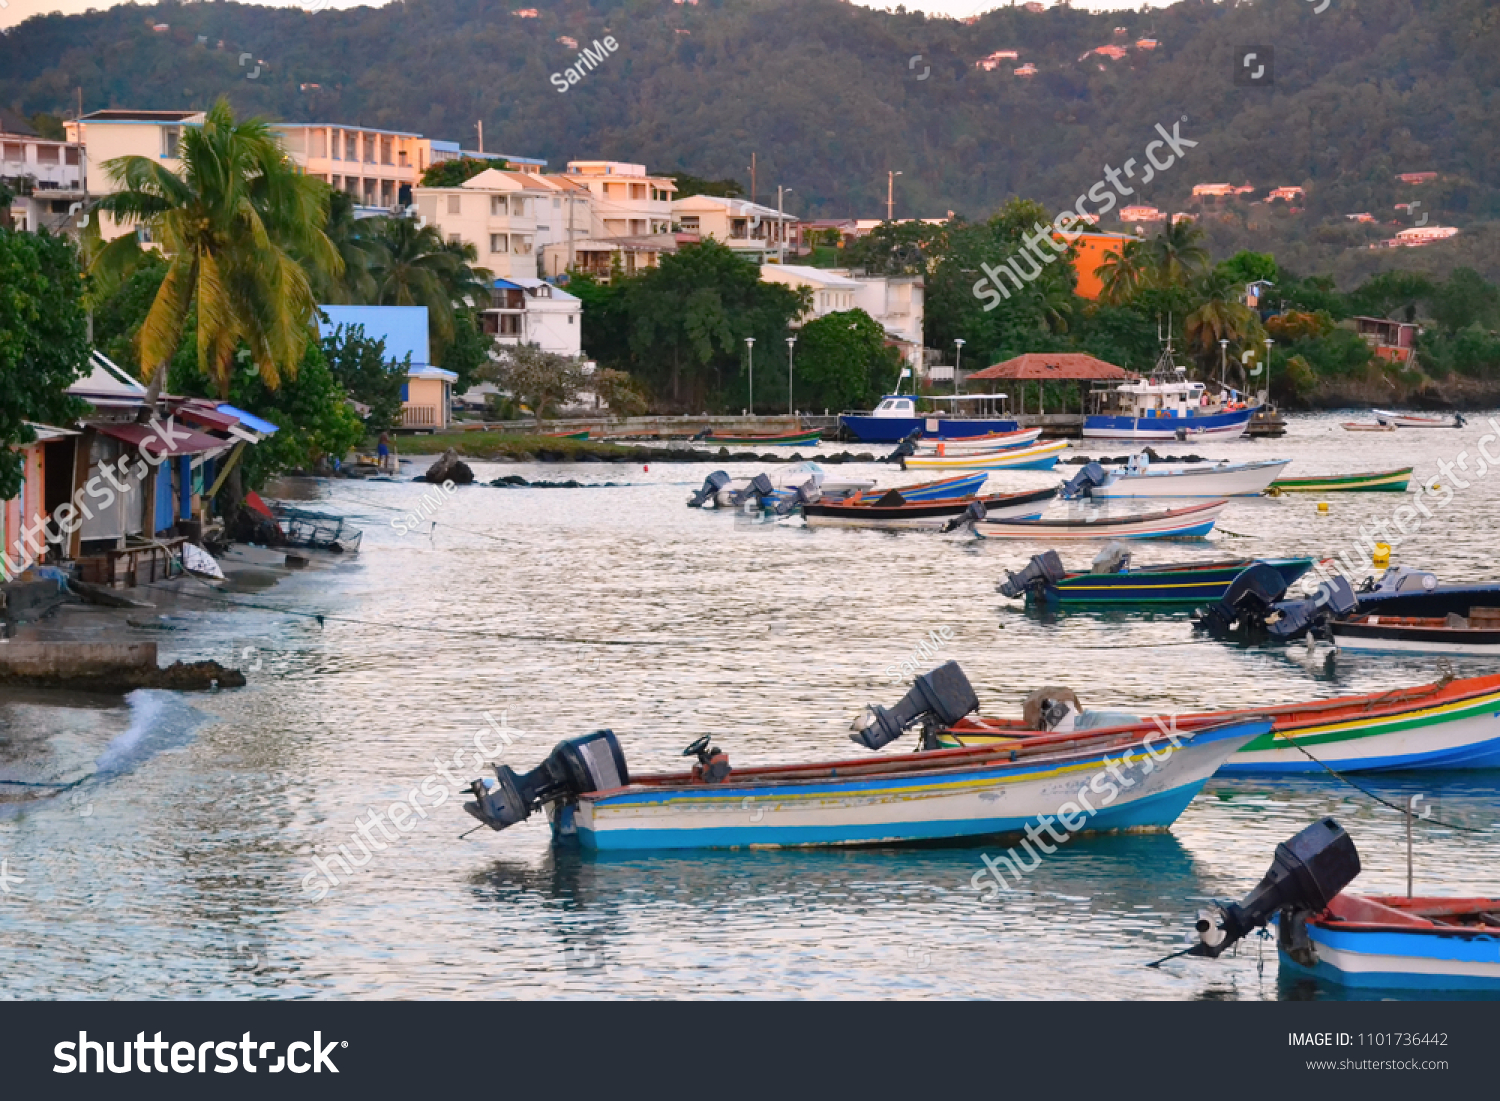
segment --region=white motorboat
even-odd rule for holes
[[[1261,495],[1289,464],[1291,460],[1265,460],[1249,462],[1160,466],[1151,464],[1144,454],[1132,455],[1128,466],[1109,471],[1104,482],[1088,488],[1088,495],[1097,499],[1185,497],[1200,498],[1220,498]]]

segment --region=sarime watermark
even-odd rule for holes
[[[462,746],[449,760],[433,759],[433,771],[418,784],[413,784],[404,799],[394,801],[385,809],[369,807],[367,819],[354,818],[356,830],[349,835],[350,844],[340,844],[337,852],[324,857],[314,856],[311,861],[312,869],[302,877],[301,886],[305,893],[317,892],[310,901],[319,902],[341,882],[332,869],[336,863],[346,878],[352,878],[355,870],[368,866],[375,856],[415,829],[419,822],[428,819],[428,812],[442,806],[447,800],[470,786],[453,770],[479,768],[487,761],[496,759],[524,732],[506,727],[506,713],[497,721],[488,711],[483,715],[489,725],[476,730],[472,738],[473,752]],[[494,747],[487,747],[482,740],[492,732],[499,740]],[[363,859],[356,858],[351,849],[351,844],[359,847]],[[387,819],[397,832],[387,829]],[[380,839],[373,834],[378,829]]]
[[[1008,277],[1015,291],[1021,291],[1044,271],[1044,265],[1056,262],[1083,231],[1074,227],[1110,212],[1121,197],[1135,195],[1135,190],[1123,181],[1128,178],[1143,186],[1173,165],[1198,143],[1180,136],[1180,123],[1175,123],[1170,133],[1159,122],[1155,128],[1162,138],[1149,142],[1144,151],[1144,164],[1135,158],[1127,159],[1120,169],[1105,164],[1102,179],[1078,198],[1075,207],[1059,214],[1049,226],[1036,222],[1031,233],[1022,235],[1023,248],[999,267],[980,263],[987,277],[974,282],[972,290],[976,298],[987,302],[983,309],[987,312],[1012,295],[1001,276]],[[1156,153],[1167,147],[1172,151],[1161,160]],[[1137,179],[1135,169],[1139,165],[1145,173]],[[1090,202],[1097,208],[1091,212],[1084,208]]]
[[[1456,498],[1455,490],[1464,491],[1500,467],[1500,454],[1492,453],[1490,444],[1500,440],[1500,423],[1492,416],[1487,423],[1493,431],[1483,435],[1477,442],[1477,466],[1471,470],[1469,463],[1471,456],[1467,449],[1460,451],[1454,459],[1440,459],[1437,464],[1439,472],[1413,490],[1412,503],[1395,506],[1389,519],[1376,520],[1360,527],[1358,536],[1350,541],[1349,548],[1314,565],[1309,575],[1319,582],[1318,595],[1320,601],[1326,601],[1330,594],[1328,583],[1338,574],[1352,582],[1360,574],[1365,574],[1380,542],[1394,550],[1408,537],[1419,534],[1424,519],[1432,519]],[[1472,480],[1466,479],[1459,471],[1472,476]],[[1399,534],[1393,534],[1389,525],[1393,525]]]
[[[567,92],[571,86],[579,83],[583,76],[594,69],[619,48],[618,43],[612,35],[608,35],[601,41],[596,38],[590,46],[584,48],[579,54],[576,63],[560,72],[551,73],[550,82],[556,86],[561,94]]]
[[[941,654],[947,644],[957,637],[951,627],[945,625],[931,631],[899,666],[895,664],[886,667],[884,671],[887,682],[893,684],[898,683],[910,676],[914,676],[919,669],[928,667],[931,660]]]
[[[1151,719],[1158,731],[1145,734],[1139,744],[1125,751],[1118,760],[1106,755],[1102,769],[1091,776],[1071,799],[1061,804],[1055,813],[1042,815],[1026,825],[1020,846],[1030,858],[1029,863],[1014,846],[996,859],[987,853],[981,854],[986,869],[974,872],[968,889],[985,892],[978,901],[993,902],[1004,892],[1012,891],[1012,880],[1018,886],[1025,875],[1039,868],[1043,856],[1053,854],[1072,837],[1087,831],[1094,816],[1167,762],[1182,743],[1178,736],[1177,717],[1173,712],[1164,723],[1159,717]],[[1158,751],[1153,747],[1161,736],[1171,743]],[[1042,833],[1050,836],[1056,844],[1043,840]],[[993,880],[992,884],[982,882],[988,874]],[[1098,798],[1098,805],[1089,797],[1091,793]]]
[[[450,478],[440,485],[441,494],[435,489],[423,494],[414,510],[406,516],[393,518],[390,522],[392,527],[405,536],[415,529],[421,521],[430,521],[431,517],[450,500],[457,487]]]

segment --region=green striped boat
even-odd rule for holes
[[[813,430],[791,433],[764,435],[737,435],[721,434],[711,431],[705,436],[703,442],[724,445],[749,446],[810,446],[819,443],[821,430]]]
[[[1404,492],[1407,488],[1414,468],[1407,467],[1382,472],[1280,479],[1273,481],[1266,492],[1271,495],[1294,492],[1324,492],[1379,491]]]

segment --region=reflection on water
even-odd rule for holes
[[[1046,547],[938,536],[806,530],[797,522],[750,523],[682,507],[711,466],[552,467],[476,464],[477,475],[632,483],[612,490],[464,489],[421,531],[398,529],[426,487],[409,483],[298,483],[300,496],[356,518],[366,531],[361,555],[277,576],[275,587],[233,595],[250,606],[229,615],[198,599],[161,607],[182,630],[154,633],[164,660],[214,658],[246,668],[250,687],[218,694],[62,700],[40,692],[0,699],[0,777],[58,788],[0,787],[0,856],[18,881],[0,899],[1,993],[26,997],[300,997],[781,996],[1248,999],[1342,996],[1278,979],[1274,952],[1251,940],[1225,959],[1143,966],[1181,948],[1201,901],[1241,896],[1268,868],[1275,844],[1324,813],[1343,821],[1361,849],[1363,891],[1405,892],[1406,844],[1403,817],[1331,777],[1213,780],[1169,834],[1075,840],[988,904],[970,885],[984,848],[710,853],[602,858],[552,849],[538,827],[470,835],[456,787],[408,831],[382,839],[372,858],[316,903],[302,885],[313,865],[446,765],[460,783],[480,773],[467,756],[488,712],[519,732],[503,759],[530,768],[561,738],[607,725],[617,731],[636,772],[678,768],[686,743],[710,733],[737,764],[852,755],[847,723],[862,705],[900,697],[887,672],[941,626],[989,711],[1010,714],[1040,684],[1069,684],[1088,705],[1144,710],[1228,708],[1378,690],[1436,679],[1431,659],[1340,658],[1196,639],[1184,613],[1026,615],[993,591],[997,580]],[[1415,829],[1414,870],[1418,892],[1500,896],[1499,775],[1362,777],[1362,785],[1398,806],[1420,793],[1433,815]],[[1233,502],[1214,541],[1137,548],[1137,563],[1338,552],[1404,500],[1396,494],[1345,494],[1319,515],[1316,496]],[[1425,478],[1480,432],[1343,434],[1335,416],[1294,420],[1288,440],[1213,444],[1213,458],[1294,457],[1291,473],[1335,473],[1415,463]],[[1496,490],[1480,479],[1396,552],[1396,561],[1435,568],[1443,578],[1491,578]],[[1054,474],[1013,471],[991,478],[997,491],[1047,486]],[[918,481],[888,467],[850,467],[840,474]],[[1062,547],[1067,566],[1086,566],[1097,546]],[[1454,662],[1458,676],[1490,672],[1490,662]]]

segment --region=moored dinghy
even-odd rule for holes
[[[1090,571],[1066,571],[1055,550],[1034,557],[1021,571],[1007,573],[1007,580],[998,584],[996,589],[1004,596],[1040,603],[1079,606],[1197,604],[1222,598],[1229,585],[1257,560],[1241,559],[1188,563],[1132,566],[1130,553],[1114,543],[1096,556]],[[1289,586],[1312,567],[1310,558],[1265,559]]]
[[[1019,518],[1039,516],[1058,491],[1047,489],[981,497],[950,498],[913,502],[908,501],[900,491],[893,489],[879,498],[869,497],[853,501],[809,502],[801,507],[808,527],[850,527],[883,530],[918,530],[939,531],[948,529],[973,509],[976,515]]]
[[[1082,518],[1068,518],[1028,520],[976,520],[972,526],[974,533],[983,538],[1033,539],[1149,539],[1200,538],[1211,532],[1219,514],[1228,503],[1224,500],[1215,500],[1182,508],[1160,512],[1115,516],[1095,515]]]
[[[1149,498],[1170,497],[1221,498],[1261,495],[1291,460],[1264,460],[1255,462],[1206,464],[1181,467],[1152,465],[1144,452],[1131,455],[1128,466],[1108,470],[1096,463],[1087,464],[1068,484],[1064,496],[1086,495],[1096,499]]]
[[[614,733],[604,730],[561,742],[541,766],[522,775],[505,765],[496,766],[496,779],[475,780],[466,812],[498,831],[546,809],[556,841],[577,841],[590,850],[615,851],[702,848],[880,845],[1018,834],[1070,806],[1070,833],[1168,828],[1227,756],[1270,729],[1269,720],[1249,719],[1184,734],[1142,723],[1126,732],[1071,734],[1010,746],[920,752],[819,763],[737,768],[703,736],[683,752],[699,762],[690,772],[632,776]],[[881,749],[916,726],[924,741],[978,707],[978,701],[957,663],[950,662],[921,677],[895,708],[867,707],[855,724],[854,741],[870,749]]]
[[[1406,492],[1414,468],[1407,467],[1380,472],[1286,478],[1273,481],[1267,492],[1271,494],[1298,492],[1360,492],[1375,491]]]
[[[1400,428],[1462,428],[1467,422],[1461,413],[1456,413],[1451,417],[1431,417],[1377,409],[1373,411],[1379,424]]]
[[[1068,447],[1067,441],[1060,440],[1031,444],[1021,447],[939,455],[910,455],[901,459],[904,469],[959,469],[982,470],[1007,469],[1050,469],[1056,464],[1060,452]]]

